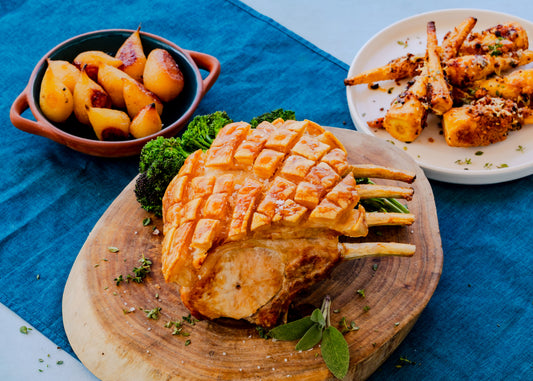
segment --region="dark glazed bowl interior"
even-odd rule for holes
[[[65,123],[55,123],[48,121],[51,125],[65,133],[86,140],[89,145],[113,146],[112,151],[120,150],[121,146],[125,148],[134,145],[141,147],[148,141],[159,135],[170,136],[175,135],[190,118],[197,106],[203,94],[202,79],[198,68],[187,52],[181,49],[174,44],[157,36],[141,32],[141,39],[146,57],[155,47],[167,50],[175,60],[183,74],[184,80],[184,88],[177,98],[169,102],[164,102],[163,112],[161,116],[163,127],[162,131],[144,138],[110,142],[106,141],[99,141],[90,126],[79,123],[73,114]],[[75,57],[82,52],[92,50],[100,50],[114,57],[121,44],[135,31],[131,30],[106,30],[93,32],[78,36],[66,41],[59,45],[42,58],[34,72],[30,90],[30,96],[33,100],[34,104],[32,108],[33,112],[37,111],[42,117],[37,119],[46,119],[39,106],[39,95],[42,78],[47,67],[46,58],[54,60],[64,60],[72,63]],[[84,143],[78,139],[76,139],[76,147]],[[72,147],[67,138],[65,144]],[[114,153],[110,156],[122,156]],[[108,156],[103,152],[100,156]]]

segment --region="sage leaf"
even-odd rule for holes
[[[324,316],[324,315],[320,309],[316,309],[312,312],[311,316],[311,320],[316,323],[322,328],[324,328],[326,324],[326,322]]]
[[[269,331],[268,334],[271,337],[278,340],[287,341],[291,341],[301,339],[304,335],[309,329],[314,324],[309,316],[276,327]]]
[[[339,330],[332,326],[329,326],[325,328],[322,336],[321,349],[322,356],[328,368],[335,377],[342,380],[347,374],[349,367],[350,358],[348,345],[344,337]]]
[[[295,349],[299,351],[300,350],[304,351],[312,348],[321,341],[323,328],[318,323],[314,323],[307,331],[304,335],[299,341],[296,345]]]

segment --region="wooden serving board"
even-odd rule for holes
[[[189,314],[181,302],[177,285],[165,283],[160,268],[160,246],[163,234],[153,235],[154,225],[162,231],[162,222],[158,218],[149,226],[143,226],[143,219],[150,216],[135,200],[133,180],[110,206],[93,229],[75,261],[64,290],[63,303],[64,326],[72,348],[87,368],[102,380],[132,379],[137,380],[233,380],[237,379],[260,380],[274,380],[284,378],[312,380],[333,379],[321,357],[319,347],[303,352],[294,351],[295,342],[270,341],[260,337],[255,327],[243,322],[226,319],[215,321],[201,321],[192,326],[186,323],[183,329],[191,335],[185,337],[172,334],[172,329],[164,327],[166,322],[180,320]],[[423,172],[409,156],[389,143],[371,136],[344,129],[330,128],[348,150],[350,163],[372,163],[415,171],[418,177],[413,184],[415,196],[408,206],[417,217],[413,226],[378,228],[360,241],[391,241],[413,243],[418,247],[415,255],[409,258],[391,257],[361,259],[341,263],[326,280],[312,288],[297,303],[319,307],[325,294],[332,297],[332,325],[344,318],[355,322],[360,329],[345,334],[350,350],[350,369],[346,379],[364,379],[370,376],[407,335],[432,296],[441,275],[443,255],[437,216],[431,187]],[[116,285],[114,279],[120,275],[130,274],[142,255],[153,261],[152,272],[141,284],[131,282]],[[161,307],[159,320],[149,319],[144,311]],[[375,180],[380,183],[401,184],[392,181]],[[364,299],[356,290],[365,289]],[[119,252],[111,252],[108,247],[117,247]]]

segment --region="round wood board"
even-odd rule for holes
[[[198,322],[194,325],[184,323],[184,329],[190,336],[173,335],[173,329],[164,327],[166,322],[180,320],[190,314],[181,302],[177,285],[165,283],[160,268],[160,247],[162,236],[153,234],[154,225],[162,231],[162,220],[152,218],[152,225],[143,226],[143,219],[151,216],[139,206],[134,196],[134,179],[122,192],[98,221],[76,259],[66,284],[63,299],[63,315],[64,325],[70,344],[81,361],[94,375],[103,380],[131,379],[140,380],[232,380],[236,379],[269,380],[284,378],[312,380],[334,379],[321,357],[319,347],[303,352],[294,351],[295,343],[262,339],[254,326],[242,322],[225,319]],[[332,302],[332,324],[336,324],[345,316],[348,322],[354,321],[359,328],[344,335],[350,347],[350,368],[346,379],[365,379],[373,373],[404,339],[431,298],[441,276],[443,255],[436,211],[432,190],[423,172],[409,156],[388,142],[368,135],[345,129],[329,128],[347,148],[350,163],[371,163],[415,171],[417,175],[414,199],[408,203],[409,210],[416,215],[416,222],[410,227],[373,228],[370,234],[359,241],[393,241],[416,244],[417,250],[413,257],[389,257],[360,259],[341,263],[326,280],[313,287],[294,303],[319,307],[325,295],[331,295]],[[121,283],[118,287],[113,279],[132,273],[142,255],[152,260],[152,271],[143,283]],[[144,311],[161,307],[159,319],[149,319]],[[375,180],[384,184],[403,184],[386,180]],[[119,252],[110,252],[109,247],[117,247]],[[365,298],[356,291],[365,290]]]

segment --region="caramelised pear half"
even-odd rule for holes
[[[116,53],[115,57],[123,62],[124,65],[123,70],[129,75],[137,81],[142,82],[142,78],[146,60],[140,36],[140,27],[128,37],[120,47]]]
[[[55,76],[50,66],[46,70],[41,85],[39,99],[39,105],[44,115],[51,121],[59,123],[66,121],[72,113],[74,108],[73,95],[66,85],[61,82],[57,76]]]
[[[133,80],[128,74],[121,70],[115,67],[110,65],[105,64],[100,67],[98,73],[98,83],[102,85],[102,86],[111,98],[112,104],[118,108],[126,108],[123,93],[123,87],[124,87],[122,79]]]
[[[143,81],[145,87],[156,94],[163,102],[168,102],[176,98],[182,92],[184,85],[184,80],[183,75],[176,62],[170,53],[163,49],[154,49],[148,54],[143,76]]]
[[[90,123],[87,113],[88,108],[93,107],[107,108],[111,107],[111,99],[101,86],[90,78],[84,69],[82,69],[80,77],[75,87],[73,96],[74,102],[74,113],[79,122],[89,125]]]
[[[80,70],[74,65],[67,61],[61,60],[55,60],[47,59],[48,66],[49,66],[55,77],[59,79],[70,91],[72,93],[80,75]]]
[[[157,95],[147,89],[140,83],[131,79],[122,79],[123,83],[123,94],[125,103],[129,116],[133,118],[146,106],[154,103],[157,111],[161,115],[163,108],[163,104]]]
[[[135,117],[132,121],[130,127],[130,132],[134,138],[142,138],[148,136],[157,132],[161,130],[162,126],[162,122],[159,114],[157,111],[155,103],[151,103],[151,104],[144,107]]]
[[[89,107],[88,106],[87,113],[90,123],[93,128],[95,133],[99,140],[112,141],[128,139],[129,135],[130,119],[127,113],[123,111],[109,108]]]
[[[73,62],[78,68],[85,68],[85,70],[91,79],[97,80],[97,75],[99,67],[105,64],[110,65],[114,67],[122,67],[123,65],[122,61],[107,54],[101,51],[94,51],[86,51],[81,53],[76,56]]]

